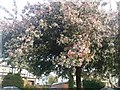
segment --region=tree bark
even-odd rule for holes
[[[81,67],[76,67],[76,90],[82,90],[81,87]]]
[[[74,80],[73,76],[71,72],[69,72],[69,86],[70,90],[72,89],[70,88],[74,88]]]
[[[14,67],[12,67],[12,74],[14,74],[14,69],[13,71]]]
[[[120,89],[120,76],[118,79],[118,86]]]

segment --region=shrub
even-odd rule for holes
[[[92,88],[92,90],[95,89],[100,89],[104,87],[105,85],[105,83],[104,83],[99,80],[95,79],[90,79],[92,80],[88,79],[84,79],[83,82],[83,88],[87,88],[87,90]]]
[[[21,76],[19,75],[21,74],[17,74],[7,73],[9,74],[5,76],[2,83],[2,87],[9,86],[17,86],[15,87],[23,88],[24,83]]]

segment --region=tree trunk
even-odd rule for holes
[[[10,67],[12,68],[12,74],[14,74],[14,67]]]
[[[118,86],[120,89],[120,76],[118,79]]]
[[[81,67],[76,67],[76,90],[82,90],[81,87]]]
[[[70,88],[74,88],[74,80],[73,76],[71,72],[69,72],[69,82],[68,82],[70,90],[72,89]]]

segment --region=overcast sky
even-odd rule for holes
[[[47,0],[16,0],[17,5],[19,13],[21,13],[22,8],[26,5],[27,2],[30,2],[32,4],[39,2],[44,3],[42,2],[47,2]],[[10,11],[12,12],[13,4],[13,0],[0,0],[0,5],[4,6],[5,7]],[[113,10],[117,9],[116,8],[116,1],[120,1],[118,0],[111,0],[111,4]],[[2,18],[7,15],[3,10],[0,10],[0,18]],[[106,7],[104,7],[108,12],[109,9],[109,5],[110,7],[109,3]],[[109,2],[110,0],[102,0],[105,1]]]
[[[29,2],[32,4],[39,2],[44,3],[42,2],[47,2],[47,0],[16,0],[17,6],[17,10],[18,8],[19,13],[21,13],[21,11],[28,1]],[[6,8],[11,12],[12,12],[13,6],[13,0],[0,0],[0,6],[4,6]],[[0,18],[2,18],[8,15],[2,10],[0,10]]]

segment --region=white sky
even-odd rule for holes
[[[28,1],[29,2],[32,4],[39,2],[44,3],[42,2],[47,2],[47,0],[16,0],[17,6],[17,10],[18,8],[19,13],[21,13],[21,11]],[[12,12],[13,6],[13,0],[0,0],[0,6],[4,6],[6,8],[11,12]],[[4,11],[0,9],[0,18],[2,18],[6,16],[7,15]]]
[[[44,3],[42,2],[47,2],[47,0],[16,0],[17,5],[19,13],[21,13],[21,11],[25,5],[26,5],[27,1],[31,3],[32,4],[39,2]],[[12,12],[13,4],[13,0],[0,0],[0,7],[1,5],[5,7],[10,11]],[[111,6],[112,8],[112,10],[116,10],[117,6],[116,8],[116,2],[119,1],[120,1],[120,0],[111,0]],[[4,12],[4,11],[0,9],[0,18],[2,18],[8,15]],[[109,5],[110,7],[109,3],[108,5],[104,7],[108,12],[109,9]],[[108,2],[110,1],[110,0],[102,0]],[[51,0],[49,0],[49,1],[50,1]],[[54,1],[55,0],[53,0],[53,1]]]

